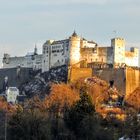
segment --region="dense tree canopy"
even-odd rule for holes
[[[63,113],[65,109],[70,107],[79,99],[79,95],[75,90],[71,89],[71,87],[65,84],[53,84],[51,88],[51,91],[49,95],[47,96],[46,97],[44,101],[44,105],[46,108],[47,109],[52,112],[61,113]]]
[[[139,99],[134,99],[139,97],[139,93],[140,89],[138,89],[131,94],[130,94],[129,98],[125,98],[128,106],[123,106],[123,108],[115,107],[111,106],[107,107],[110,100],[116,101],[120,95],[115,88],[110,88],[107,83],[97,78],[93,78],[88,80],[79,80],[79,82],[70,85],[66,84],[52,84],[50,91],[50,94],[46,95],[45,99],[40,98],[36,96],[32,98],[25,102],[22,106],[18,105],[12,105],[7,103],[4,98],[0,98],[0,120],[1,124],[0,131],[0,140],[4,138],[4,131],[1,130],[4,130],[5,113],[8,112],[8,140],[57,140],[103,140],[115,140],[124,135],[133,136],[136,138],[139,133],[140,125],[137,116],[139,109]],[[121,121],[116,117],[123,115],[127,115],[126,120]],[[106,114],[106,117],[105,117],[101,114]]]

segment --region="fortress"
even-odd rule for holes
[[[3,61],[3,68],[12,68],[20,66],[20,67],[37,69],[41,69],[43,71],[41,72],[49,71],[49,69],[57,67],[62,65],[66,65],[72,67],[92,67],[92,68],[97,66],[104,67],[111,67],[118,68],[128,66],[135,67],[139,67],[139,50],[136,48],[131,48],[130,51],[126,51],[125,42],[126,41],[122,38],[115,38],[111,39],[111,45],[106,47],[107,46],[101,46],[97,44],[97,43],[93,41],[89,41],[84,38],[80,37],[74,32],[68,39],[55,41],[56,40],[48,40],[44,43],[43,47],[42,54],[38,55],[37,50],[36,46],[35,49],[33,53],[29,53],[25,56],[21,57],[12,57],[11,58],[9,54],[4,54]]]
[[[93,41],[89,41],[84,38],[79,36],[74,32],[68,39],[62,40],[47,40],[43,45],[42,54],[37,54],[37,50],[36,46],[33,53],[29,53],[25,56],[19,57],[12,57],[8,54],[4,54],[3,61],[3,69],[1,69],[1,74],[3,77],[8,76],[11,81],[9,81],[13,84],[12,80],[13,76],[17,77],[16,74],[11,74],[13,69],[17,69],[18,70],[21,66],[21,69],[28,69],[39,70],[43,73],[52,71],[58,68],[57,73],[60,73],[60,66],[65,66],[67,70],[68,68],[67,79],[68,82],[72,82],[80,78],[96,76],[108,82],[113,80],[115,85],[120,91],[123,94],[132,93],[136,88],[140,86],[140,78],[139,59],[139,49],[135,48],[131,48],[130,51],[126,51],[125,39],[121,38],[115,38],[111,39],[111,46],[101,46],[97,44],[97,43]],[[1,83],[3,82],[3,78],[1,76]],[[27,73],[27,77],[31,74]],[[15,82],[15,86],[19,86]],[[21,79],[16,79],[19,80]]]

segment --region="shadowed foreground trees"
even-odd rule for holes
[[[77,138],[77,139],[84,140],[102,140],[104,137],[104,140],[110,140],[112,139],[111,134],[108,133],[110,132],[101,127],[100,122],[98,116],[95,112],[95,109],[92,103],[92,99],[91,98],[86,92],[82,92],[80,96],[80,100],[78,101],[66,112],[65,117],[64,119],[68,128],[72,131],[73,131]]]
[[[9,122],[9,127],[8,132],[9,138],[7,139],[12,140],[43,140],[47,140],[51,139],[50,130],[49,128],[50,126],[48,119],[48,117],[47,113],[43,112],[36,108],[32,109],[17,110],[16,114],[14,114]]]
[[[66,109],[71,107],[75,101],[76,102],[79,98],[79,94],[78,94],[68,86],[64,84],[54,84],[51,89],[51,93],[42,101],[37,97],[35,97],[28,101],[24,106],[23,110],[18,110],[17,113],[12,116],[9,122],[9,139],[12,140],[19,140],[19,138],[22,140],[45,140],[70,139],[74,139],[75,136],[66,128],[63,118],[63,113]]]
[[[123,132],[125,134],[130,137],[132,137],[136,139],[137,140],[138,139],[139,140],[140,138],[140,119],[137,115],[137,111],[132,108],[127,108],[126,114],[127,112],[127,117],[124,123]]]
[[[4,140],[5,138],[5,131],[6,127],[5,127],[7,123],[6,123],[9,117],[13,115],[14,111],[15,113],[16,111],[17,106],[16,105],[12,105],[7,103],[4,97],[0,97],[0,140]]]
[[[4,133],[5,127],[5,112],[1,110],[0,111],[0,140],[4,140],[4,136],[5,132]]]

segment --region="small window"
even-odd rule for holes
[[[94,47],[92,51],[94,52],[92,53],[97,53],[97,49],[95,48]]]

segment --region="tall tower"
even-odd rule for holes
[[[111,40],[111,47],[113,47],[113,54],[114,52],[113,63],[114,67],[119,66],[120,66],[125,63],[125,40],[122,38],[114,38],[112,39]]]
[[[70,56],[69,61],[70,61],[69,65],[72,66],[75,64],[79,63],[80,61],[80,37],[76,34],[75,30],[74,32],[70,38],[69,47],[70,45],[70,54],[69,58]],[[80,63],[79,65],[76,66],[79,67],[80,67]]]

